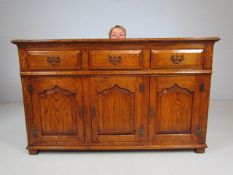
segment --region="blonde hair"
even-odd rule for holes
[[[112,27],[109,32],[109,39],[111,34],[113,30],[113,29],[118,28],[122,29],[124,32],[126,37],[126,30],[123,26],[119,25],[116,25]]]

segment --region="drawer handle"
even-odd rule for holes
[[[172,55],[170,59],[173,63],[174,64],[179,64],[184,60],[184,56],[183,55],[175,54],[173,55]]]
[[[120,56],[109,56],[108,59],[109,63],[114,64],[112,65],[117,65],[117,64],[122,62],[122,57]]]
[[[47,62],[52,65],[55,65],[59,63],[60,61],[60,57],[56,56],[50,56],[48,57],[47,58]]]

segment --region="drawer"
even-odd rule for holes
[[[27,60],[28,62],[28,66],[29,70],[64,70],[77,69],[81,69],[81,55],[80,51],[28,51],[28,56]]]
[[[119,69],[141,69],[142,67],[142,50],[93,50],[89,52],[89,69]]]
[[[199,69],[203,68],[203,49],[189,49],[179,50],[175,49],[177,50],[151,50],[151,68],[195,68]]]

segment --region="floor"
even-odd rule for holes
[[[0,104],[0,175],[45,175],[49,174],[60,175],[69,175],[73,174],[78,175],[119,175],[123,174],[144,175],[151,174],[176,175],[199,175],[203,174],[208,175],[233,175],[233,101],[211,101],[210,106],[208,127],[207,140],[208,147],[205,154],[197,154],[192,151],[156,151],[104,152],[40,152],[37,156],[28,155],[26,148],[26,136],[23,107],[22,103]]]

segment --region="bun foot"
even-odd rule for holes
[[[205,148],[199,148],[195,149],[195,152],[198,153],[205,153]]]
[[[34,150],[30,149],[28,150],[30,155],[37,155],[38,154],[38,150]]]

